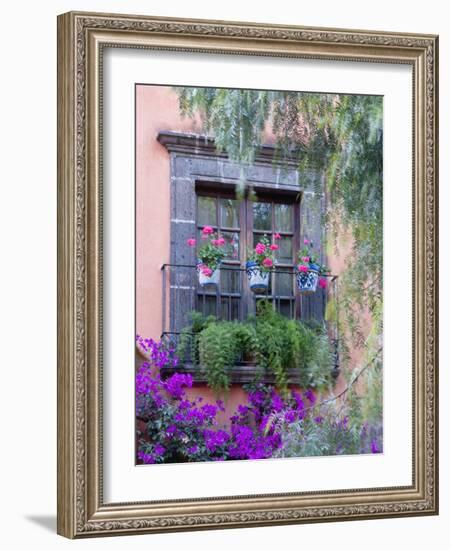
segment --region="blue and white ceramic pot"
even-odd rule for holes
[[[316,292],[319,278],[320,266],[310,263],[307,271],[297,271],[297,287],[299,292],[303,294],[310,294]]]
[[[256,262],[252,261],[246,261],[246,269],[247,275],[249,282],[250,288],[253,292],[258,293],[263,293],[267,291],[269,284],[269,275],[270,275],[268,271],[262,271],[260,267]]]

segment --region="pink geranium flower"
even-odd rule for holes
[[[305,265],[299,265],[298,267],[298,271],[304,273],[308,271],[308,267]]]
[[[264,254],[265,250],[266,250],[266,246],[262,243],[258,243],[255,248],[256,253],[259,254]]]
[[[310,258],[305,256],[306,257],[303,257],[301,258],[302,262],[308,263],[310,262]]]
[[[320,278],[319,281],[319,286],[323,289],[325,289],[327,287],[328,283],[326,279],[324,278]]]
[[[269,248],[272,250],[278,250],[279,248],[280,247],[276,244],[271,244]]]
[[[304,241],[303,241],[305,245],[307,245],[311,242],[306,238],[304,238]]]
[[[211,276],[213,272],[212,269],[207,266],[201,266],[200,271],[201,269],[201,273],[207,277],[209,277]]]
[[[279,233],[275,233],[274,238],[278,240],[282,238],[280,234]]]
[[[204,226],[202,233],[205,235],[211,235],[214,231],[214,229],[210,226]]]
[[[192,238],[188,239],[187,242],[188,246],[193,247],[196,245],[196,239]]]
[[[225,239],[223,237],[219,237],[221,238],[217,239],[217,244],[218,246],[222,246],[225,245]]]
[[[269,258],[265,258],[262,263],[263,266],[269,268],[273,266],[273,261]]]

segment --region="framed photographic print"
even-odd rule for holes
[[[436,514],[438,510],[437,383],[437,97],[437,36],[71,12],[58,17],[58,533],[71,538],[137,533]]]

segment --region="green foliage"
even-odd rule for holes
[[[282,424],[278,423],[276,427],[276,432],[282,435],[283,446],[275,452],[275,457],[301,457],[322,456],[344,454],[355,454],[360,452],[361,438],[357,430],[349,429],[339,429],[339,424],[342,420],[337,421],[331,416],[324,417],[320,424],[315,422],[309,414],[305,419],[291,424],[284,423]]]
[[[179,98],[179,104],[181,112],[184,116],[193,116],[198,113],[202,119],[204,131],[214,134],[216,144],[219,150],[225,151],[234,162],[252,164],[255,157],[255,147],[260,145],[264,128],[269,115],[273,92],[252,90],[208,88],[189,88],[176,88]],[[244,174],[242,171],[240,192],[242,192],[245,186]]]
[[[228,390],[230,383],[230,370],[237,361],[241,353],[251,350],[254,339],[254,332],[251,326],[235,322],[230,322],[221,321],[209,324],[203,329],[199,335],[198,340],[200,364],[204,368],[208,384],[211,388],[217,392]]]
[[[300,376],[300,386],[319,388],[327,386],[331,383],[331,376],[332,360],[328,337],[323,326],[310,328],[306,323],[288,319],[276,312],[268,301],[262,300],[258,303],[258,308],[256,320],[256,330],[258,345],[258,359],[263,367],[270,370],[274,373],[277,386],[282,392],[286,392],[289,369],[295,369]]]
[[[326,400],[307,406],[298,419],[292,422],[281,412],[272,414],[269,419],[268,426],[281,436],[282,444],[275,454],[276,457],[299,457],[382,452],[383,442],[382,403],[382,378],[381,363],[376,363],[374,368],[366,368],[362,374],[363,381],[358,377],[358,373],[354,374],[354,379],[350,381],[346,389],[337,396],[330,395]],[[358,390],[355,378],[363,382],[364,391]]]
[[[223,246],[218,244],[219,235],[216,232],[211,234],[205,234],[201,237],[206,239],[205,240],[198,249],[197,254],[202,263],[213,271],[218,267],[226,255],[226,251],[221,247]],[[222,242],[225,244],[225,241]]]
[[[191,322],[190,326],[186,326],[181,332],[177,348],[177,355],[182,362],[190,362],[195,366],[199,366],[199,345],[198,336],[200,332],[210,324],[215,322],[216,318],[213,315],[205,317],[200,312],[192,311],[190,315]]]
[[[262,372],[267,371],[274,373],[276,387],[286,395],[291,368],[297,374],[303,387],[323,388],[331,384],[332,361],[328,337],[322,326],[309,327],[306,323],[288,319],[277,313],[268,301],[260,299],[256,317],[245,322],[216,321],[213,317],[204,318],[198,313],[193,314],[193,325],[183,331],[177,353],[182,361],[187,359],[189,353],[193,363],[201,366],[206,375],[208,385],[217,392],[226,391],[231,383],[231,369],[244,356],[251,356]]]

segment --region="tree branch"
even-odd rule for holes
[[[347,393],[350,389],[367,369],[374,364],[378,357],[382,351],[382,346],[377,351],[372,359],[365,365],[359,371],[354,377],[348,385],[337,395],[305,408],[303,411],[303,413],[334,401],[340,398]]]

